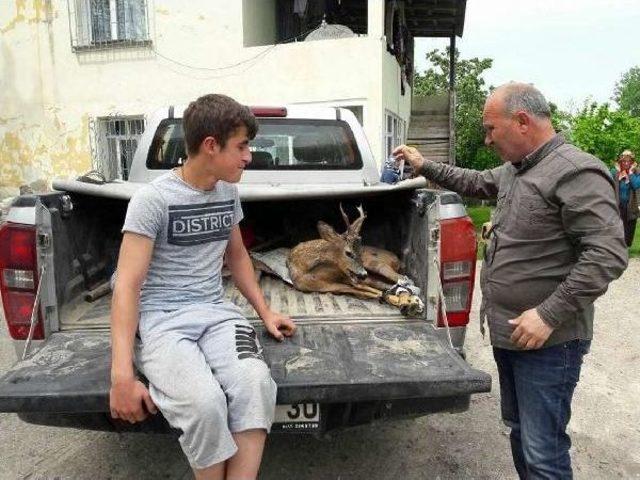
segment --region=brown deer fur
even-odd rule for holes
[[[297,289],[307,292],[327,292],[352,294],[362,298],[382,298],[384,290],[395,284],[399,277],[400,262],[397,256],[388,251],[373,247],[361,246],[360,230],[366,217],[361,207],[357,208],[361,215],[351,224],[341,205],[340,207],[347,229],[343,234],[337,234],[333,228],[324,222],[318,221],[318,231],[321,238],[301,243],[294,247],[289,254],[287,262],[292,281]]]

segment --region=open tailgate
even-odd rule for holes
[[[300,325],[294,338],[278,343],[262,329],[258,329],[267,362],[278,385],[278,404],[307,402],[330,403],[417,398],[448,397],[490,391],[491,376],[469,366],[450,346],[440,339],[431,325],[422,321],[379,321],[347,324],[332,322]],[[110,374],[110,338],[107,332],[60,332],[52,335],[44,346],[29,358],[18,362],[0,378],[0,412],[108,412],[108,398]]]

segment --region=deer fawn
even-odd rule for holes
[[[366,217],[362,206],[358,207],[359,216],[352,224],[340,204],[340,210],[348,230],[339,235],[331,226],[322,221],[318,222],[317,227],[321,238],[301,243],[296,246],[290,251],[287,261],[289,272],[294,285],[297,289],[307,292],[327,292],[352,294],[361,298],[379,298],[412,314],[422,313],[417,306],[422,303],[419,298],[408,293],[397,295],[391,295],[384,293],[396,284],[401,277],[399,271],[402,264],[396,255],[383,249],[361,245],[360,232]]]

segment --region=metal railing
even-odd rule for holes
[[[145,128],[145,122],[144,117],[128,117],[114,116],[94,119],[91,124],[92,136],[92,144],[93,168],[103,174],[107,182],[116,179],[128,180],[131,164],[140,138]]]
[[[68,0],[69,25],[71,34],[71,47],[74,52],[112,49],[117,48],[138,47],[152,45],[149,33],[148,9],[147,0]]]

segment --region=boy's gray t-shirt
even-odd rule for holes
[[[236,185],[221,181],[216,182],[214,189],[207,191],[196,189],[185,182],[172,171],[154,180],[133,195],[130,201],[122,231],[143,235],[154,240],[154,248],[147,275],[141,291],[140,311],[171,310],[196,304],[221,302],[222,288],[221,272],[224,254],[232,227],[242,221],[243,215]]]

